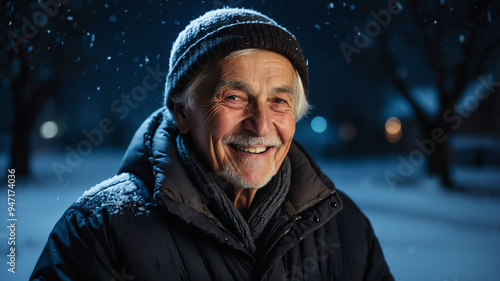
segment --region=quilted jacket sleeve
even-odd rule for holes
[[[50,235],[48,240],[31,276],[29,280],[104,280],[108,281],[120,277],[118,272],[113,269],[113,263],[110,258],[110,249],[105,241],[110,241],[105,237],[106,227],[102,222],[103,216],[86,217],[78,210],[72,207],[66,211],[62,217],[56,224]]]

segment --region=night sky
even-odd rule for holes
[[[415,147],[414,140],[425,137],[425,130],[414,109],[394,80],[402,81],[429,121],[439,119],[440,108],[456,110],[456,104],[442,104],[439,80],[444,78],[443,87],[457,85],[459,71],[468,72],[480,64],[484,65],[467,83],[461,98],[474,91],[480,81],[478,77],[483,74],[484,80],[498,81],[500,50],[493,46],[500,41],[499,3],[491,1],[475,5],[463,2],[457,4],[450,1],[419,1],[422,6],[416,14],[411,1],[316,1],[309,3],[302,1],[102,1],[65,0],[55,7],[55,0],[44,2],[2,1],[2,30],[3,36],[1,58],[2,68],[0,145],[5,152],[10,147],[14,116],[15,108],[13,96],[21,96],[25,104],[39,96],[36,109],[25,107],[26,112],[34,113],[30,132],[32,149],[51,152],[86,138],[82,131],[98,129],[102,120],[109,119],[114,128],[99,145],[124,149],[142,120],[162,104],[164,83],[171,46],[177,35],[190,21],[209,10],[226,6],[253,8],[271,17],[298,37],[310,70],[310,101],[314,108],[309,116],[298,123],[296,137],[315,155],[330,157],[358,156],[409,151]],[[498,139],[500,132],[499,97],[493,94],[472,109],[466,118],[460,114],[460,123],[449,135],[470,135]],[[149,73],[159,82],[144,93],[135,92]],[[439,64],[431,54],[426,35],[438,43]],[[391,116],[395,121],[392,135],[388,134],[384,126]],[[56,136],[48,138],[40,132],[44,123],[51,136],[57,128]],[[487,51],[488,55],[484,62],[480,55]],[[463,63],[467,56],[471,57],[468,63]],[[15,88],[16,83],[23,86]]]

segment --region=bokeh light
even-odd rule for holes
[[[57,135],[58,131],[58,127],[56,122],[52,121],[45,121],[40,127],[40,134],[42,138],[47,139],[53,138]]]
[[[311,120],[311,126],[312,130],[316,132],[316,133],[320,133],[324,132],[327,128],[327,123],[326,119],[320,116],[317,116]]]
[[[391,117],[386,121],[385,126],[385,133],[386,139],[390,142],[394,143],[399,141],[401,139],[402,135],[402,127],[401,123],[399,119],[395,117]]]
[[[357,132],[356,127],[351,123],[347,122],[340,125],[339,128],[338,134],[340,139],[346,142],[354,140],[357,134]]]

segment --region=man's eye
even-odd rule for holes
[[[230,95],[232,96],[227,96],[226,99],[233,100],[239,100],[239,97],[235,95]]]
[[[223,100],[224,103],[229,106],[234,107],[239,106],[237,107],[242,106],[246,103],[246,99],[238,95],[227,95]]]
[[[274,102],[281,104],[286,103],[286,100],[278,98],[274,100],[276,101]]]

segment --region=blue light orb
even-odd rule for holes
[[[311,126],[312,130],[316,132],[316,133],[320,133],[324,132],[327,128],[327,123],[326,119],[320,116],[316,116],[318,117],[313,118],[311,122]]]

